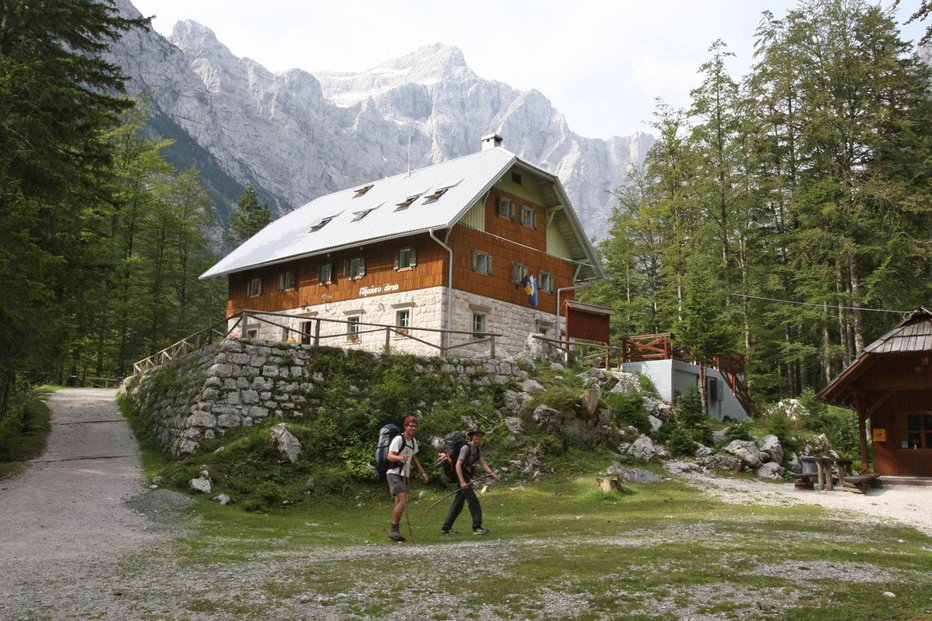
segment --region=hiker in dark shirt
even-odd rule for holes
[[[479,445],[484,434],[478,427],[468,431],[469,442],[462,447],[456,461],[455,468],[460,487],[441,529],[442,533],[448,535],[452,533],[452,527],[463,508],[464,503],[468,503],[472,521],[473,533],[477,535],[487,534],[488,530],[482,527],[482,512],[480,504],[471,482],[478,464],[484,473],[499,481],[499,476],[489,467],[481,455]]]

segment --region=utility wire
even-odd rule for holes
[[[810,306],[822,308],[826,304],[801,302],[797,301],[756,296],[733,293],[728,293],[727,295],[744,298],[798,305]],[[880,312],[891,313],[904,315],[910,311],[883,309],[878,309],[862,307],[855,307],[845,306],[839,307],[832,303],[827,304],[832,308],[841,308],[847,310]]]

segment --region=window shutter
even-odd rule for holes
[[[478,271],[478,256],[476,251],[472,251],[471,254],[471,267],[473,271]]]
[[[410,266],[415,268],[416,264],[416,247],[412,246],[410,250]]]
[[[400,267],[400,250],[395,250],[393,254],[393,269],[397,271]]]
[[[491,255],[487,255],[487,268],[486,273],[490,275],[493,274],[493,256]]]
[[[359,262],[360,267],[359,270],[359,276],[361,276],[365,275],[366,271],[365,264],[365,259],[364,257],[360,257]]]
[[[345,258],[344,257],[343,262],[342,273],[345,278],[349,277],[349,260]]]

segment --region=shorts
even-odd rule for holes
[[[387,476],[388,485],[390,493],[394,496],[400,493],[407,493],[410,488],[410,481],[399,475],[389,473]]]

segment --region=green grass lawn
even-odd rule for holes
[[[426,514],[426,509],[446,492],[441,487],[415,488],[409,514],[411,527],[401,525],[410,542],[395,545],[386,538],[390,503],[379,487],[362,488],[355,498],[316,501],[273,513],[251,513],[205,501],[195,504],[192,534],[175,542],[164,562],[251,577],[249,593],[221,594],[211,590],[190,594],[185,605],[195,615],[222,609],[258,619],[272,602],[284,613],[300,617],[312,603],[336,618],[383,618],[391,616],[432,619],[545,618],[601,619],[758,618],[817,619],[929,619],[932,614],[932,540],[912,529],[856,523],[814,506],[764,506],[723,504],[677,481],[631,486],[629,495],[605,494],[594,489],[594,472],[568,481],[547,481],[522,487],[496,483],[481,497],[489,536],[471,535],[467,510],[456,524],[462,534],[448,539],[438,532],[449,503],[444,502]]]

